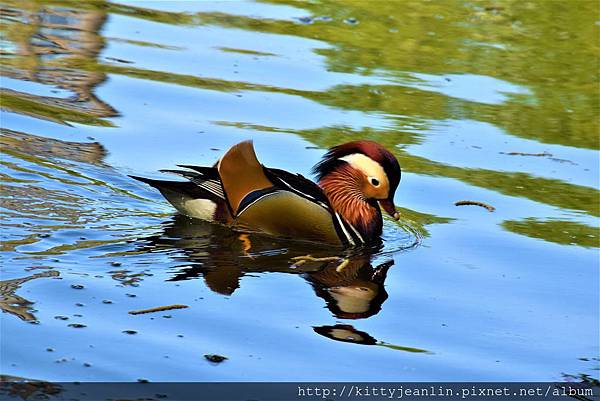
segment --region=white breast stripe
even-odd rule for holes
[[[341,218],[338,213],[335,213],[335,215],[345,236],[346,236],[346,238],[353,246],[356,245],[352,237],[348,232],[344,226],[343,222],[342,222]]]
[[[360,240],[363,243],[365,243],[364,239],[362,237],[358,231],[352,224],[348,223],[348,225]]]

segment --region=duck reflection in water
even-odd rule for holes
[[[18,317],[22,320],[30,322],[35,322],[37,319],[33,313],[34,311],[33,307],[34,302],[16,295],[16,291],[24,284],[29,281],[41,278],[56,277],[60,275],[59,271],[49,270],[48,271],[10,280],[6,280],[0,281],[0,310]]]
[[[376,314],[380,311],[383,303],[388,297],[384,284],[388,269],[394,264],[393,260],[386,261],[375,268],[370,264],[370,255],[349,256],[348,262],[342,270],[338,269],[339,263],[330,262],[319,271],[307,273],[306,278],[312,285],[317,295],[325,300],[328,308],[336,317],[346,319],[357,319],[366,318]]]
[[[302,275],[312,286],[317,296],[325,300],[327,306],[334,316],[345,319],[356,319],[367,318],[378,313],[388,296],[384,287],[387,271],[393,264],[392,260],[387,261],[376,267],[371,266],[371,255],[377,248],[361,254],[350,254],[340,249],[338,253],[339,257],[331,257],[335,251],[330,247],[319,247],[311,243],[291,243],[258,234],[239,234],[227,228],[182,216],[177,214],[172,221],[165,223],[164,233],[144,239],[142,247],[152,251],[175,251],[174,259],[185,261],[175,272],[170,281],[186,280],[202,277],[211,290],[224,295],[231,295],[240,285],[241,278],[245,275],[254,273],[279,272]],[[310,254],[314,260],[302,259],[302,263],[294,263],[294,258],[304,256]]]

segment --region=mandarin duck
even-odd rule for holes
[[[359,140],[332,147],[313,169],[319,182],[315,183],[301,175],[263,166],[258,160],[251,141],[244,141],[230,148],[213,167],[178,165],[188,170],[160,170],[188,178],[186,182],[157,180],[135,176],[131,177],[157,188],[168,201],[181,213],[190,217],[229,225],[241,230],[260,232],[279,237],[352,247],[376,243],[382,232],[382,215],[380,207],[397,220],[399,215],[395,208],[393,198],[401,177],[400,165],[392,153],[376,142]]]

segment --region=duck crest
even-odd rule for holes
[[[363,238],[375,238],[382,234],[382,218],[380,209],[375,200],[366,200],[361,191],[361,178],[352,167],[344,163],[339,165],[336,169],[330,172],[319,181],[319,185],[329,200],[330,204],[337,213],[355,228],[357,229]]]

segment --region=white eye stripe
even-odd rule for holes
[[[372,180],[374,178],[379,181],[379,185],[384,184],[389,187],[389,181],[384,169],[380,164],[369,157],[363,154],[359,153],[353,153],[355,154],[348,155],[339,159],[347,162],[355,168],[363,172],[369,179],[373,185]]]

